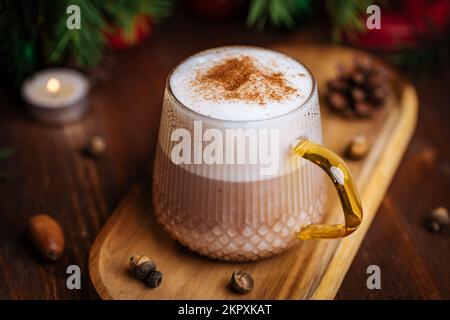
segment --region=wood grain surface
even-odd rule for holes
[[[327,30],[314,27],[292,32],[258,32],[244,27],[241,21],[213,21],[182,14],[173,18],[165,25],[158,27],[150,40],[138,48],[113,55],[114,65],[110,73],[110,80],[94,88],[91,95],[92,110],[83,121],[61,128],[46,127],[32,121],[24,115],[22,103],[6,90],[0,91],[0,147],[13,146],[16,152],[8,160],[0,162],[0,170],[8,173],[12,178],[0,180],[0,299],[82,299],[98,297],[90,282],[87,267],[89,250],[97,234],[133,183],[141,178],[153,156],[158,126],[165,79],[170,69],[182,59],[200,50],[218,45],[239,44],[270,46],[277,42],[291,41],[300,44],[306,41],[327,42]],[[448,231],[438,235],[428,233],[423,227],[423,220],[428,212],[436,206],[450,207],[450,133],[448,123],[450,116],[449,72],[448,68],[437,72],[411,73],[405,74],[415,83],[420,101],[419,122],[411,143],[375,219],[338,292],[337,299],[440,298],[450,299],[450,244]],[[56,218],[65,230],[67,249],[62,259],[55,264],[47,265],[35,259],[23,237],[28,219],[37,213],[47,213]],[[80,151],[92,135],[103,135],[107,140],[108,148],[104,157],[97,161],[84,157]],[[66,267],[72,263],[82,267],[82,290],[68,290],[66,286]],[[382,290],[368,290],[366,286],[366,268],[373,263],[379,265],[382,271]]]
[[[100,233],[91,250],[89,265],[91,279],[99,295],[105,299],[313,299],[333,299],[372,221],[414,130],[416,124],[418,105],[415,89],[392,71],[387,78],[393,89],[383,111],[370,120],[346,120],[332,113],[326,108],[321,108],[321,114],[325,146],[339,153],[343,151],[353,135],[360,133],[366,135],[371,151],[363,161],[348,161],[360,193],[365,217],[361,226],[353,235],[341,240],[303,241],[289,251],[274,257],[250,263],[227,263],[205,258],[188,251],[162,231],[152,212],[150,184],[151,176],[137,184],[116,211]],[[325,92],[326,80],[335,76],[336,71],[334,67],[337,63],[352,64],[354,57],[367,58],[362,52],[336,46],[278,45],[273,48],[301,61],[310,69],[317,79],[319,93]],[[128,266],[129,258],[136,253],[151,257],[166,277],[159,288],[151,290],[131,278]],[[244,296],[231,292],[228,283],[230,276],[236,270],[244,270],[251,273],[255,281],[255,288]],[[342,211],[333,188],[329,181],[329,207],[326,214],[326,223],[332,224],[342,221]]]

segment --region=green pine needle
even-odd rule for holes
[[[365,14],[367,7],[372,4],[373,1],[369,0],[327,0],[326,7],[328,13],[331,18],[333,26],[332,36],[335,41],[340,41],[345,33],[351,36],[356,32],[360,32],[364,30],[364,20],[360,18]]]
[[[286,27],[291,28],[295,26],[297,18],[302,14],[308,13],[311,7],[311,0],[252,0],[250,3],[249,12],[247,18],[247,25],[255,27],[258,29],[263,29],[269,22],[278,27]]]
[[[97,65],[101,59],[104,45],[104,38],[102,32],[105,28],[107,24],[101,12],[93,2],[84,0],[60,0],[59,9],[57,15],[58,19],[55,23],[56,27],[52,39],[48,44],[46,49],[48,53],[47,55],[49,63],[59,63],[68,56],[75,60],[75,64],[81,67],[91,67]],[[68,30],[66,24],[67,15],[65,10],[70,4],[79,5],[81,14],[81,29]]]

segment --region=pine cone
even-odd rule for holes
[[[367,118],[372,116],[377,110],[382,108],[388,95],[387,83],[385,70],[381,69],[379,65],[375,66],[371,60],[364,61],[355,59],[354,64],[350,69],[341,69],[340,73],[336,79],[331,80],[327,82],[328,92],[326,97],[328,104],[332,110],[341,114],[347,117],[360,117]]]

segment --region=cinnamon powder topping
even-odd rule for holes
[[[239,57],[226,59],[204,71],[198,73],[192,84],[196,88],[198,93],[208,100],[237,100],[262,104],[272,101],[280,101],[297,92],[296,89],[288,85],[282,73],[278,72],[273,72],[264,68],[258,68],[255,63],[254,59],[248,56],[241,56]]]

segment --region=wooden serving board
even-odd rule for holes
[[[364,210],[364,218],[361,227],[349,237],[338,240],[299,241],[297,245],[281,255],[254,262],[240,263],[221,262],[202,257],[186,249],[170,238],[157,223],[152,212],[151,197],[151,177],[147,172],[145,179],[135,185],[114,213],[98,236],[90,251],[89,266],[91,281],[102,299],[108,299],[333,299],[374,217],[414,130],[418,111],[418,101],[414,87],[393,71],[388,71],[393,90],[384,109],[372,120],[347,120],[330,113],[325,106],[324,99],[320,96],[325,145],[338,153],[342,153],[350,138],[357,133],[366,133],[372,149],[364,160],[348,163],[357,182]],[[337,63],[351,64],[355,55],[362,56],[361,52],[340,47],[323,47],[315,46],[305,47],[281,46],[274,48],[300,60],[311,69],[318,81],[319,93],[325,93],[325,82],[335,75]],[[165,276],[161,286],[155,289],[150,289],[132,277],[128,269],[129,257],[135,254],[142,254],[151,257]],[[238,268],[251,273],[255,282],[254,290],[245,295],[234,293],[228,286],[231,273]],[[334,191],[330,190],[330,199],[325,221],[335,223],[342,220],[342,213]]]

